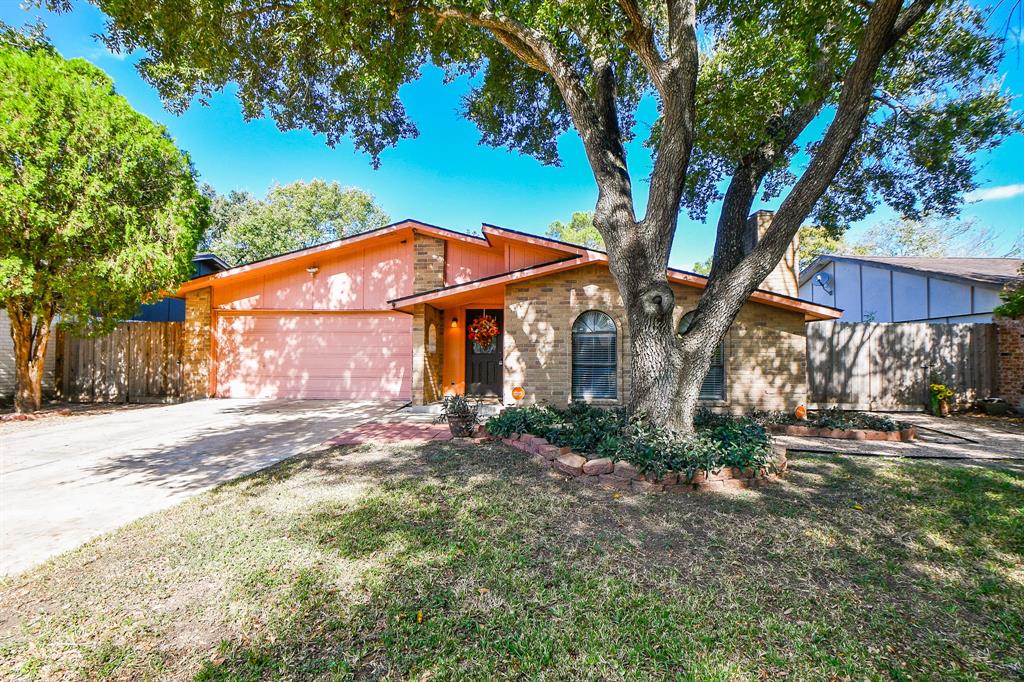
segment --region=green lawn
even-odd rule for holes
[[[428,446],[340,448],[324,456],[297,460],[139,521],[0,586],[0,677],[162,679],[368,678],[462,679],[502,677],[560,679],[1024,679],[1024,474],[1006,470],[797,455],[786,481],[770,488],[724,494],[624,497],[546,474],[520,452],[497,445],[432,444]]]

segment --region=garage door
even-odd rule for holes
[[[410,315],[389,312],[379,313],[280,315],[219,315],[216,343],[217,373],[217,396],[222,397],[370,399],[409,399],[411,395],[412,337]]]

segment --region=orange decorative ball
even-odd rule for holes
[[[795,417],[799,420],[807,420],[807,409],[805,405],[799,405],[795,410]]]

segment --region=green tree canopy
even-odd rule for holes
[[[376,205],[371,194],[355,188],[344,188],[337,183],[315,179],[309,182],[298,181],[284,185],[272,185],[263,201],[249,193],[232,191],[226,196],[218,195],[209,185],[203,190],[211,199],[213,222],[202,243],[202,248],[214,252],[233,265],[251,262],[283,253],[324,243],[386,225],[390,220],[387,214]]]
[[[567,224],[557,220],[549,224],[546,234],[549,237],[588,248],[588,249],[603,250],[604,246],[603,239],[593,223],[593,212],[579,211],[573,213],[570,220]]]
[[[558,139],[572,127],[578,132],[599,192],[593,222],[603,239],[628,318],[633,355],[630,407],[674,428],[690,431],[700,386],[716,348],[750,294],[780,260],[800,226],[810,222],[839,230],[885,203],[899,215],[956,214],[965,192],[974,188],[978,155],[1021,127],[997,78],[1003,42],[985,31],[985,14],[964,0],[752,0],[748,2],[677,0],[499,0],[287,1],[262,3],[234,0],[92,0],[112,19],[105,38],[114,50],[146,49],[139,68],[174,110],[235,83],[246,117],[272,115],[282,129],[306,127],[335,144],[344,137],[377,160],[385,148],[418,133],[400,99],[401,86],[418,78],[425,64],[438,66],[450,81],[469,74],[473,88],[464,99],[463,114],[478,126],[484,143],[527,153],[548,164],[559,164]],[[665,272],[681,209],[703,220],[711,204],[720,203],[713,267],[687,335],[677,336],[673,320],[675,300]],[[659,114],[646,139],[653,159],[648,177],[633,178],[624,143],[641,131],[635,116],[643,99],[652,98]],[[756,198],[782,198],[770,227],[751,249],[746,219]],[[633,191],[635,178],[648,185],[641,215]]]
[[[706,260],[695,262],[692,267],[692,271],[697,274],[706,275],[710,274],[713,264],[713,259],[709,256]]]
[[[125,99],[115,93],[110,77],[84,60],[64,60],[47,43],[4,27],[0,35],[0,302],[10,314],[18,374],[17,407],[30,410],[39,406],[42,365],[50,328],[56,316],[64,327],[78,334],[100,334],[137,311],[139,302],[153,299],[190,277],[196,245],[208,222],[206,200],[200,195],[188,157],[176,147],[164,129],[132,109]]]
[[[1015,282],[1008,284],[1000,295],[1003,303],[994,310],[995,314],[1002,317],[1013,318],[1017,319],[1024,318],[1024,265],[1018,271],[1019,279]]]

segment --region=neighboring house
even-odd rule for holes
[[[626,314],[602,252],[485,224],[481,238],[409,220],[370,232],[231,269],[187,282],[177,294],[186,298],[184,366],[186,393],[192,396],[411,400],[415,404],[432,403],[448,393],[495,396],[512,405],[514,387],[525,389],[524,403],[584,400],[607,404],[623,404],[630,390],[630,345]],[[720,409],[790,408],[807,399],[805,321],[838,318],[840,310],[759,289],[740,312],[704,385],[703,398]],[[707,278],[671,269],[667,275],[677,297],[678,323],[696,304]],[[501,332],[485,345],[468,339],[467,329],[487,317]],[[782,290],[797,291],[795,269],[782,266],[766,282],[785,280]],[[771,218],[758,212],[751,221],[762,230]]]
[[[185,308],[183,299],[172,297],[167,297],[155,303],[141,305],[139,312],[130,321],[161,322],[185,321]],[[199,253],[192,260],[194,267],[192,278],[204,276],[225,270],[230,267],[228,263],[213,253]]]
[[[999,294],[1005,284],[1017,278],[1023,260],[1011,258],[934,258],[912,257],[867,257],[823,255],[814,259],[800,275],[800,298],[843,309],[843,322],[913,322],[958,323],[991,322],[993,309],[1000,304]]]
[[[13,341],[10,331],[9,317],[6,311],[0,306],[0,399],[8,399],[14,396],[16,382]],[[184,302],[179,298],[169,297],[152,304],[141,305],[139,312],[131,321],[163,322],[184,320]],[[194,270],[193,277],[205,276],[229,268],[228,264],[219,257],[210,253],[200,253],[193,258]],[[56,334],[51,334],[44,365],[43,394],[53,394],[55,381]]]

